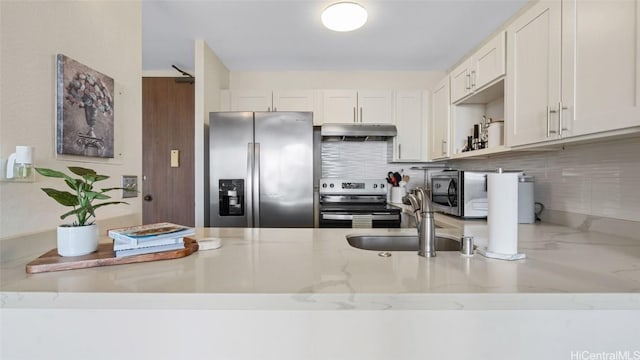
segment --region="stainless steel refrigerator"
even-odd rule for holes
[[[210,217],[209,226],[216,227],[313,227],[313,135],[312,112],[211,112],[210,116],[209,133],[209,179]]]

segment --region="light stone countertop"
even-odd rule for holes
[[[345,239],[345,234],[415,234],[415,229],[278,229],[198,228],[196,238],[220,237],[223,245],[220,249],[198,252],[181,259],[28,275],[24,266],[41,253],[6,261],[0,269],[0,306],[4,308],[55,308],[180,309],[277,309],[281,310],[388,309],[492,310],[505,309],[640,309],[640,242],[635,239],[575,230],[567,227],[537,224],[519,226],[519,250],[527,255],[526,260],[512,261],[488,259],[477,254],[466,258],[457,252],[439,252],[435,258],[421,258],[414,252],[393,252],[389,259],[378,256],[379,252],[352,248]],[[438,215],[439,233],[457,236],[473,233],[479,246],[486,242],[486,221],[467,222]]]

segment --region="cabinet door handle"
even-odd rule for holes
[[[277,109],[274,105],[273,111],[276,112],[277,112]]]
[[[442,155],[446,155],[446,146],[447,142],[446,140],[442,140],[441,148],[442,152]]]
[[[472,72],[471,70],[471,87],[472,89],[476,87],[476,73],[474,69]]]
[[[353,106],[353,121],[354,123],[357,122],[356,111],[357,111],[355,106],[354,108]]]
[[[271,107],[268,107],[267,112],[271,112]]]
[[[465,82],[465,88],[466,90],[470,90],[471,88],[471,76],[470,74],[466,74],[465,77],[466,77]]]
[[[559,117],[558,124],[558,133],[561,135],[563,131],[567,131],[569,130],[564,124],[563,112],[564,110],[568,110],[568,107],[564,107],[560,101],[558,104],[558,119]]]
[[[362,124],[363,120],[363,109],[364,108],[360,107],[360,121]]]
[[[401,144],[398,144],[398,159],[401,159],[402,158],[401,149]]]
[[[550,137],[552,133],[553,134],[557,134],[555,130],[551,130],[550,123],[550,114],[553,113],[557,113],[557,111],[556,110],[552,110],[549,106],[547,106],[546,113],[546,117],[547,135],[545,136]]]

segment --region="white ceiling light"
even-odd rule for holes
[[[364,7],[356,3],[350,2],[340,2],[331,5],[324,10],[321,16],[321,19],[324,26],[332,30],[343,32],[355,30],[363,26],[367,20],[367,12]]]

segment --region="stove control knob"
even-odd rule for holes
[[[382,184],[380,185],[383,190],[385,188],[385,184]]]
[[[332,183],[328,186],[330,186],[330,188],[334,188],[334,184]]]
[[[324,182],[322,185],[323,188],[326,188],[327,186],[326,182],[325,184]]]
[[[378,184],[373,184],[373,188],[376,189],[378,186]]]

